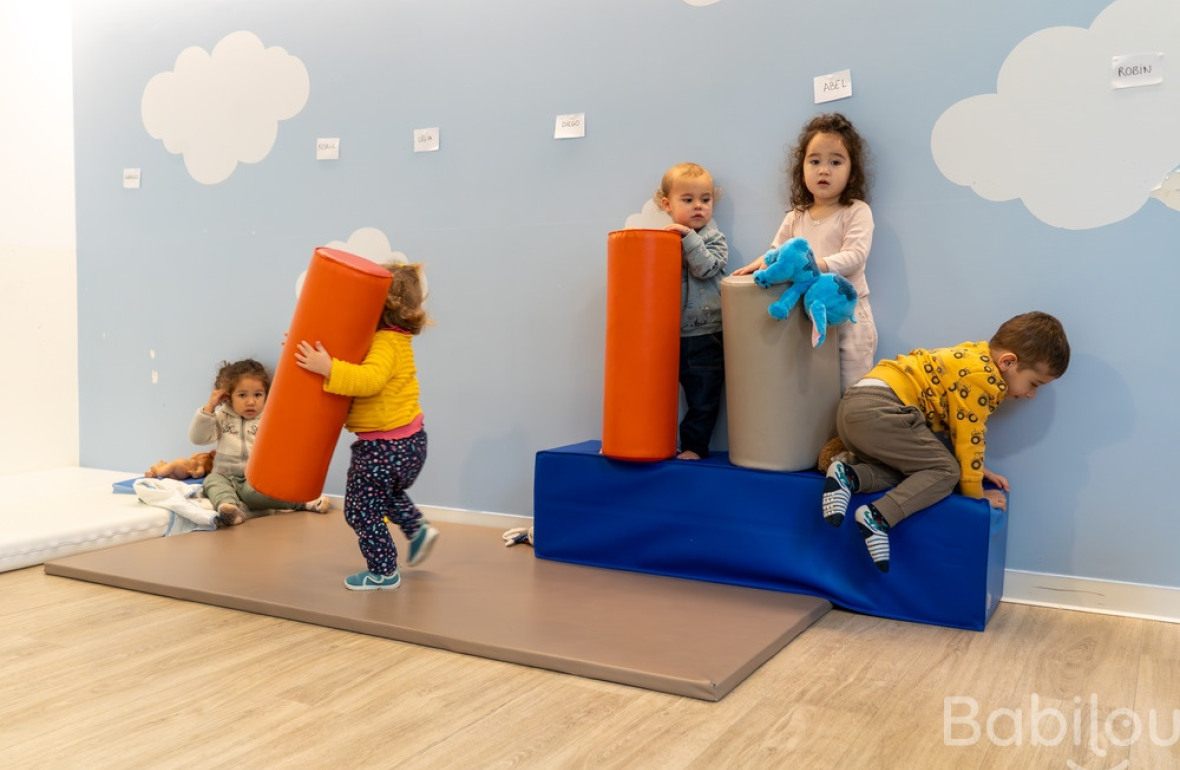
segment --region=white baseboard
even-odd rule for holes
[[[425,505],[419,506],[427,517],[433,520],[494,528],[503,530],[512,528],[532,526],[533,521],[532,517],[515,514],[482,512],[463,509]]]
[[[1004,594],[1001,601],[1055,608],[1180,623],[1180,588],[1163,586],[1042,573],[1008,569],[1005,573]]]
[[[503,530],[515,528],[532,526],[532,517],[515,514],[481,512],[455,508],[427,505],[419,505],[420,510],[430,520],[479,526]],[[343,508],[343,498],[338,495],[327,495],[332,501],[333,507],[339,509]]]

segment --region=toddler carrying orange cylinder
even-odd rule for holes
[[[365,358],[377,328],[392,278],[388,270],[364,258],[332,248],[315,248],[276,370],[267,405],[245,473],[252,487],[265,494],[283,500],[313,500],[321,494],[332,456],[352,399],[324,392],[323,378],[297,366],[294,353],[301,340],[320,341],[339,359],[357,364]]]
[[[658,461],[672,456],[676,452],[678,400],[678,374],[681,291],[681,237],[670,231],[633,229],[610,232],[607,244],[607,290],[602,454],[615,459],[635,461]]]

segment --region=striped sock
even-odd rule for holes
[[[837,460],[831,463],[827,470],[822,498],[821,510],[824,520],[834,527],[840,527],[845,517],[852,492],[856,491],[858,487],[858,479],[851,467],[842,461]]]
[[[890,552],[888,532],[891,528],[889,524],[873,505],[864,505],[857,508],[855,512],[855,519],[863,537],[870,556],[877,567],[881,572],[889,572],[889,556]]]

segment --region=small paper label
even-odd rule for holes
[[[1164,54],[1159,52],[1112,56],[1112,87],[1116,89],[1155,85],[1163,82],[1163,62]]]
[[[850,70],[846,69],[841,71],[816,77],[813,82],[814,94],[814,103],[818,104],[831,101],[852,97],[852,82]]]
[[[585,113],[572,114],[560,115],[556,116],[554,139],[580,138],[585,136]]]
[[[438,151],[440,146],[439,127],[415,129],[413,132],[413,152],[429,152]]]
[[[138,168],[124,168],[122,178],[123,182],[122,186],[126,189],[139,189],[141,180],[141,170]]]
[[[335,160],[339,159],[339,138],[318,138],[316,142],[316,160]]]

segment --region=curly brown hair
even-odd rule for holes
[[[416,335],[429,323],[428,315],[422,306],[425,299],[425,289],[421,264],[388,263],[382,266],[394,276],[387,295],[383,313],[380,321],[382,327],[398,327]]]
[[[1057,378],[1065,374],[1070,358],[1070,347],[1063,326],[1059,320],[1050,314],[1038,311],[1033,311],[1012,317],[1003,323],[989,341],[990,348],[999,348],[1016,354],[1019,367],[1023,369],[1040,365],[1044,365],[1051,376]]]
[[[804,180],[804,162],[808,145],[817,134],[824,133],[834,134],[840,137],[849,155],[849,176],[847,184],[840,196],[840,203],[847,206],[854,200],[868,201],[867,192],[868,182],[867,175],[868,147],[849,120],[840,113],[824,113],[814,117],[804,126],[790,154],[791,205],[792,209],[805,210],[814,203],[814,196],[807,190]]]
[[[265,366],[253,359],[245,359],[233,362],[222,361],[215,379],[214,387],[231,394],[238,382],[244,377],[254,377],[262,382],[264,391],[269,392],[271,377]]]

